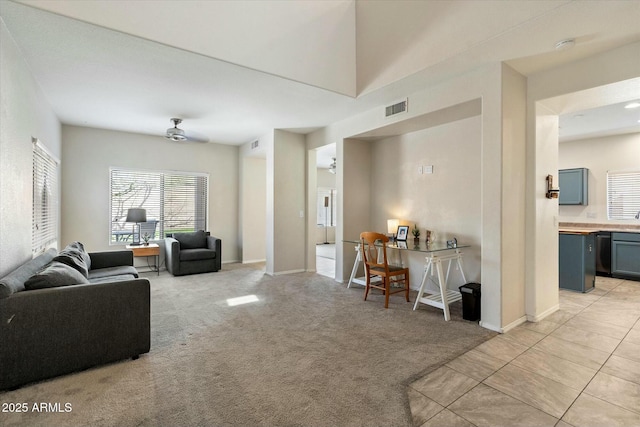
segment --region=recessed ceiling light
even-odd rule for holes
[[[575,39],[565,39],[558,41],[555,45],[555,49],[559,51],[564,50],[566,50],[572,48],[575,44]]]
[[[640,102],[632,102],[628,104],[623,108],[630,109],[636,108],[640,107]]]

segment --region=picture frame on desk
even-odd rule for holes
[[[398,242],[397,243],[397,247],[401,249],[408,249],[406,241],[400,241]]]
[[[406,242],[409,231],[409,226],[400,225],[402,226],[398,226],[396,240],[398,241],[402,241]]]

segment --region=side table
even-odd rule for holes
[[[149,245],[127,245],[125,248],[132,251],[134,257],[144,257],[155,256],[155,269],[150,270],[157,272],[157,275],[159,275],[160,262],[159,261],[160,249],[158,244],[152,243],[147,244]]]

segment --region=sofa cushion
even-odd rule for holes
[[[25,289],[30,290],[48,288],[65,286],[79,284],[87,284],[90,282],[80,272],[66,264],[57,261],[53,261],[38,273],[30,277],[25,283]]]
[[[104,267],[106,268],[94,269],[89,271],[89,279],[93,284],[95,279],[112,276],[125,275],[131,275],[135,278],[138,278],[138,273],[135,267],[124,265],[126,266]]]
[[[216,255],[216,251],[209,249],[188,249],[184,250],[181,250],[179,257],[180,261],[190,261],[211,259],[215,259]]]
[[[0,280],[0,298],[7,298],[13,293],[26,290],[25,289],[24,283],[33,275],[40,271],[46,265],[51,262],[57,253],[56,249],[51,248],[44,253],[33,259],[25,263],[1,279]]]
[[[79,271],[84,277],[88,277],[88,273],[91,264],[91,260],[84,248],[83,244],[79,242],[73,242],[61,251],[54,259],[54,260],[65,264]]]
[[[101,277],[89,279],[90,284],[96,284],[116,282],[132,280],[135,280],[136,277],[131,274],[121,274],[123,275],[109,276]]]
[[[192,232],[188,233],[176,233],[172,236],[180,242],[180,249],[188,249],[207,248],[207,237],[205,232],[201,230],[201,231]]]

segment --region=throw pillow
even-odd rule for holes
[[[53,261],[40,272],[30,277],[25,283],[25,288],[28,290],[40,289],[65,286],[79,284],[88,284],[89,282],[82,274],[75,269],[65,264],[55,261]]]
[[[180,242],[180,249],[188,249],[207,248],[207,237],[205,232],[203,230],[189,233],[175,233],[174,238]]]
[[[88,278],[88,272],[90,268],[90,259],[81,242],[73,242],[60,252],[53,260],[67,265],[75,269],[79,272],[86,278]]]

